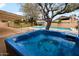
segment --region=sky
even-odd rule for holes
[[[0,3],[0,10],[8,11],[9,12],[17,14],[22,15],[22,12],[20,12],[20,4],[14,3]]]
[[[0,3],[0,10],[2,10],[6,11],[20,15],[23,15],[22,11],[21,13],[20,10],[20,4],[16,3]],[[69,13],[66,13],[61,15],[57,15],[57,16],[53,18],[53,20],[57,18],[58,18],[63,15],[64,16],[69,16],[73,14],[75,14],[79,16],[79,10],[74,11]]]

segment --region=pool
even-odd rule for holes
[[[79,56],[79,38],[75,36],[71,36],[66,34],[66,35],[63,33],[58,32],[54,31],[40,30],[36,30],[38,31],[34,31],[29,33],[25,33],[13,36],[6,39],[5,38],[5,42],[7,50],[7,51],[9,54],[10,55],[14,55],[29,56]]]
[[[69,28],[57,27],[50,27],[50,29],[59,30],[67,30],[71,31],[71,29]],[[41,29],[45,29],[45,26],[33,26],[33,28]]]

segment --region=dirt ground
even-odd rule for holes
[[[4,43],[5,38],[6,38],[13,35],[18,34],[25,32],[29,32],[33,30],[28,28],[22,28],[24,29],[20,28],[16,29],[17,28],[12,28],[5,26],[0,26],[0,55],[4,56],[9,54],[6,52],[6,50],[5,41]]]
[[[29,29],[27,28],[25,30],[22,30],[21,28],[17,29],[16,28],[11,28],[7,26],[6,25],[5,23],[2,23],[0,22],[0,55],[7,55],[7,52],[6,52],[6,46],[5,46],[5,42],[4,42],[5,38],[9,37],[9,36],[15,35],[15,34],[19,34],[27,31],[28,33]],[[28,30],[28,31],[27,30]]]
[[[5,43],[4,42],[5,38],[11,35],[13,35],[17,33],[15,29],[13,32],[13,30],[7,27],[0,27],[0,55],[7,55],[6,50]]]

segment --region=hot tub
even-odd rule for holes
[[[66,35],[62,33],[53,31],[41,30],[36,30],[38,31],[34,31],[29,33],[25,33],[13,36],[6,39],[5,38],[5,42],[7,50],[7,52],[10,54],[8,55],[13,55],[28,56],[79,56],[79,38],[75,36],[70,36],[66,34]]]

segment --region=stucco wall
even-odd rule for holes
[[[71,28],[74,28],[78,25],[77,22],[70,23],[64,22],[62,23],[52,23],[51,26],[60,27],[69,28],[73,27]]]

